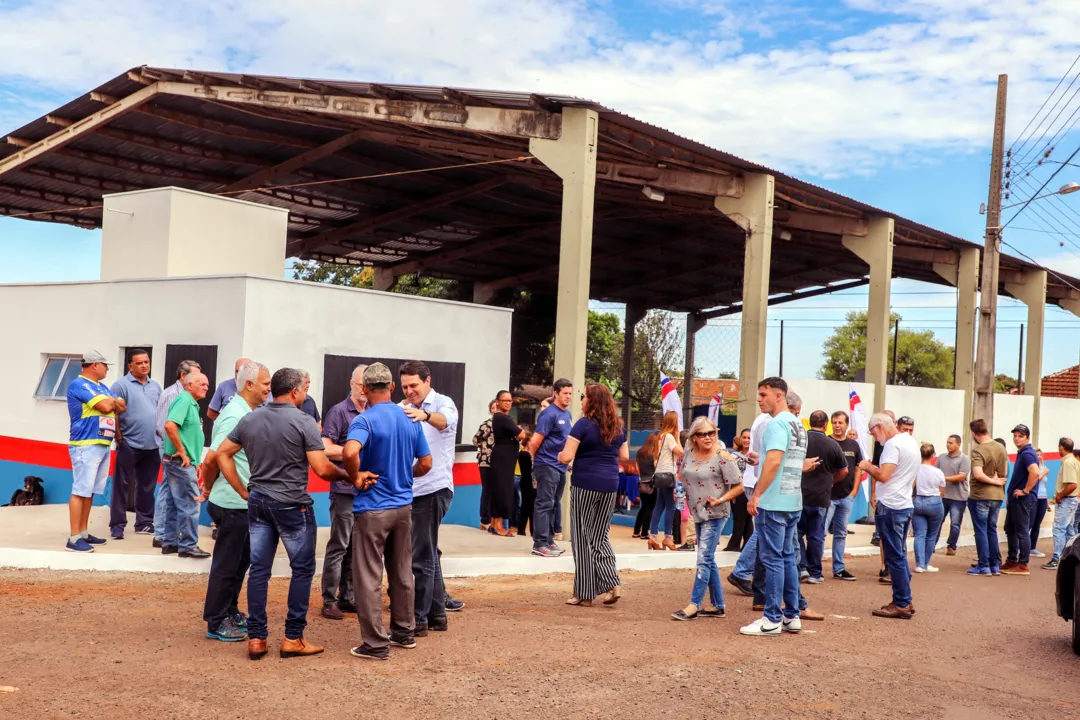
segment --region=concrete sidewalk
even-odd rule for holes
[[[152,535],[134,535],[130,522],[125,540],[110,541],[91,554],[70,553],[65,550],[68,522],[67,505],[47,505],[34,507],[0,507],[0,566],[21,568],[172,573],[209,573],[210,560],[195,560],[163,555],[152,547]],[[552,573],[572,573],[574,568],[569,541],[560,542],[568,552],[560,558],[543,558],[531,555],[532,539],[522,536],[502,538],[465,526],[443,524],[440,536],[444,572],[447,577],[472,577],[488,575],[534,575]],[[632,538],[632,528],[612,525],[611,538],[620,570],[688,569],[695,566],[697,553],[685,551],[649,551],[644,540]],[[878,555],[879,549],[870,544],[873,527],[852,524],[845,555],[854,557]],[[90,533],[103,538],[109,538],[109,508],[96,507],[91,510]],[[283,547],[279,547],[272,574],[281,577],[290,575],[288,561]],[[329,534],[329,528],[318,528],[317,553],[318,573]],[[732,567],[738,558],[738,553],[717,551],[715,558],[719,567]],[[969,529],[970,521],[965,515],[964,526],[958,545],[967,548],[975,543]],[[209,528],[201,527],[200,548],[211,552],[214,544]],[[1052,510],[1044,520],[1040,536],[1049,538],[1052,525]],[[938,547],[942,553],[949,525],[946,521]],[[831,539],[826,540],[825,565],[829,564],[831,556]]]

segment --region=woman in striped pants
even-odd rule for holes
[[[609,539],[609,533],[618,486],[619,461],[626,461],[629,457],[626,433],[611,393],[604,385],[592,383],[587,385],[582,398],[582,416],[572,427],[563,450],[558,457],[560,463],[573,463],[571,474],[571,540],[575,567],[574,594],[566,604],[589,607],[596,598],[608,605],[614,604],[621,596],[614,552]]]

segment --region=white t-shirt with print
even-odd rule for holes
[[[919,496],[936,497],[940,497],[940,491],[946,484],[945,476],[942,470],[934,466],[924,464],[920,464],[917,472],[916,481],[916,494]]]
[[[918,442],[908,433],[899,433],[885,443],[880,459],[880,465],[891,464],[896,465],[888,482],[877,484],[876,496],[878,501],[888,508],[893,510],[910,509],[914,507],[912,497],[912,488],[921,463],[921,459]]]

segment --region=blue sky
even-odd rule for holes
[[[541,91],[585,96],[668,129],[967,239],[981,241],[984,220],[977,208],[985,201],[996,74],[1010,73],[1010,144],[1079,52],[1080,3],[1033,0],[688,0],[461,0],[413,0],[388,5],[380,0],[196,0],[180,5],[164,0],[0,0],[0,133],[16,128],[130,67],[142,64],[294,75]],[[0,282],[95,279],[99,268],[100,234],[50,224],[0,219]],[[1040,215],[1028,211],[1010,227],[1006,240],[1051,268],[1080,277],[1080,198],[1080,194],[1045,202]],[[785,319],[785,374],[809,376],[820,366],[820,343],[846,310],[865,306],[865,293],[849,291],[841,296],[816,298],[770,311],[771,326]],[[951,344],[954,297],[947,288],[894,281],[894,305],[908,327],[926,327]],[[1044,365],[1047,372],[1076,363],[1080,353],[1080,319],[1051,308]],[[1022,307],[1003,298],[999,334],[998,370],[1014,374]],[[703,330],[698,351],[707,371],[729,367],[737,357],[729,328]],[[1055,144],[1054,159],[1080,144],[1075,133]],[[769,328],[770,370],[776,369],[778,327]],[[1030,181],[1040,183],[1053,170],[1038,170]],[[1058,180],[1080,179],[1063,172]]]

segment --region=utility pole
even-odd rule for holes
[[[780,324],[779,356],[779,365],[778,376],[783,377],[784,338],[784,321],[781,319]]]
[[[1007,90],[1007,75],[1001,74],[998,79],[997,95],[984,248],[982,259],[977,355],[975,373],[975,388],[972,419],[985,419],[989,428],[993,428],[993,406],[995,351],[1001,229],[1001,201]]]
[[[1019,353],[1018,365],[1017,386],[1018,394],[1020,395],[1024,394],[1023,371],[1024,343],[1024,324],[1020,324],[1020,330]]]

